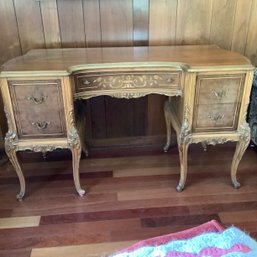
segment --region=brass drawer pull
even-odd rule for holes
[[[217,90],[212,90],[212,93],[219,101],[223,99],[222,98],[226,96],[226,91],[224,90],[219,90],[221,91]]]
[[[30,95],[28,97],[27,95],[27,100],[30,101],[31,101],[36,104],[41,104],[45,102],[48,97],[47,95],[42,95],[39,97],[37,97]]]
[[[50,122],[49,122],[43,121],[45,122],[32,122],[32,125],[38,129],[39,130],[43,130],[47,128],[48,126],[49,124],[50,126]]]
[[[211,115],[212,114],[208,115],[208,118],[211,120],[216,122],[223,119],[225,115],[223,114],[217,114]]]

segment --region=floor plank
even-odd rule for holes
[[[233,189],[230,179],[230,166],[235,148],[235,144],[227,144],[209,147],[207,153],[198,145],[190,146],[188,161],[188,177],[185,189],[179,194],[175,189],[179,179],[179,157],[177,149],[173,148],[166,154],[158,150],[146,150],[142,148],[126,150],[104,151],[93,149],[89,158],[81,158],[80,170],[82,186],[87,189],[87,194],[83,197],[79,197],[75,192],[71,168],[71,154],[66,151],[58,151],[48,154],[45,161],[39,153],[19,153],[26,180],[27,191],[24,201],[18,202],[15,197],[19,189],[18,180],[10,162],[3,162],[0,167],[0,256],[34,257],[69,256],[77,257],[84,256],[104,256],[130,245],[138,240],[184,230],[201,224],[212,219],[217,219],[225,227],[234,225],[247,232],[253,237],[257,239],[257,151],[249,148],[241,161],[238,171],[238,178],[242,186],[237,190]]]
[[[14,217],[4,218],[0,218],[0,229],[18,228],[27,227],[34,227],[39,225],[40,221],[40,216],[28,216],[26,217]]]
[[[92,257],[107,256],[107,255],[120,250],[129,246],[135,243],[137,241],[122,241],[124,242],[104,243],[96,244],[92,244],[73,246],[58,247],[52,248],[36,248],[32,250],[31,257],[46,257],[44,256],[51,257],[83,257],[87,256],[88,257]]]

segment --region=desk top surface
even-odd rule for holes
[[[186,64],[188,67],[193,68],[209,66],[244,66],[250,68],[251,64],[247,58],[240,54],[222,49],[214,45],[192,45],[190,46],[160,46],[138,47],[117,47],[95,48],[74,48],[52,49],[40,49],[30,50],[27,54],[15,58],[7,62],[1,67],[2,75],[5,73],[26,71],[75,71],[74,67],[81,66],[99,65],[101,66],[113,64],[119,65],[123,63],[130,64],[144,63],[146,64],[171,63]]]

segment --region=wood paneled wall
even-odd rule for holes
[[[257,0],[0,0],[0,64],[13,57],[24,53],[33,48],[114,46],[190,44],[216,44],[223,48],[239,52],[250,58],[253,64],[257,66]],[[124,137],[161,135],[165,134],[165,130],[162,105],[165,98],[160,96],[150,96],[144,99],[139,99],[131,101],[101,97],[87,101],[87,119],[89,123],[88,139],[92,140],[92,145],[96,144],[95,139]]]

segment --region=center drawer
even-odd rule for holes
[[[75,75],[75,80],[76,92],[80,92],[100,90],[104,90],[127,89],[149,89],[153,88],[164,89],[181,89],[181,72],[133,72],[126,73],[119,73],[115,74],[111,73],[91,74],[83,74],[83,73]]]

